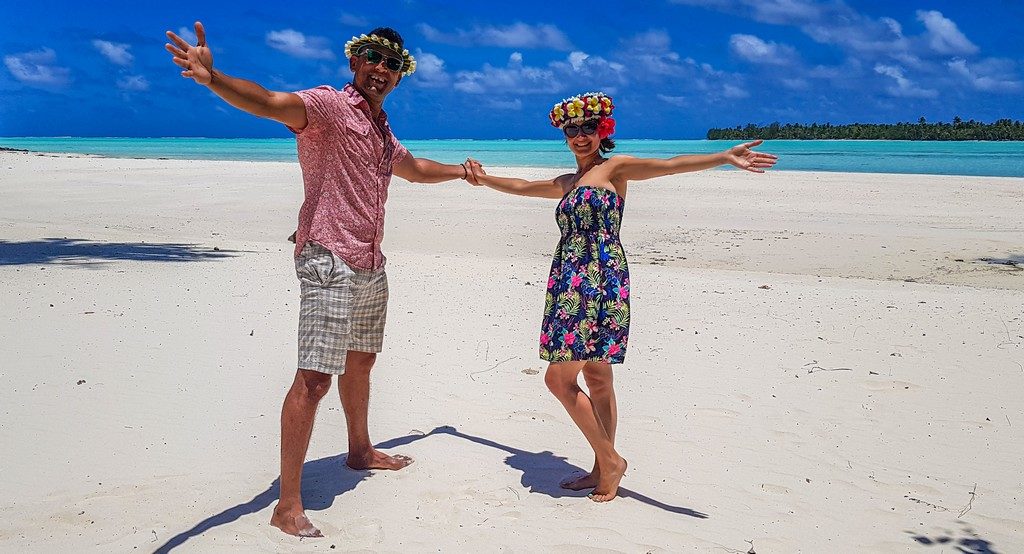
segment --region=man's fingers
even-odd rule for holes
[[[200,21],[196,21],[194,24],[195,31],[197,38],[197,46],[206,46],[206,37],[204,28]]]
[[[171,53],[176,57],[182,58],[186,58],[187,56],[186,52],[170,44],[165,44],[165,49]]]
[[[192,65],[187,60],[180,58],[176,57],[171,60],[176,64],[185,69],[190,69],[190,65]]]
[[[166,31],[166,36],[176,45],[183,50],[188,50],[191,46],[188,42],[183,39],[176,34],[170,31]]]

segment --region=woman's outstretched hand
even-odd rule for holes
[[[213,61],[212,53],[206,43],[205,31],[201,23],[197,21],[195,25],[195,32],[197,39],[197,44],[193,46],[173,32],[167,30],[166,34],[171,43],[165,45],[165,49],[173,55],[172,61],[184,69],[181,73],[182,77],[193,79],[197,84],[207,85],[212,81]]]
[[[728,163],[738,168],[757,173],[764,173],[766,169],[772,168],[778,159],[778,156],[771,154],[753,151],[752,148],[762,145],[763,139],[750,142],[735,146],[726,151],[727,163]]]
[[[468,182],[475,186],[480,186],[479,177],[486,175],[486,173],[482,166],[478,161],[468,157],[465,165],[468,171],[468,175],[466,179]]]

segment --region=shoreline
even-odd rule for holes
[[[0,154],[16,154],[55,158],[71,158],[115,160],[188,162],[221,163],[229,164],[234,163],[284,164],[298,166],[298,161],[272,160],[247,160],[169,157],[125,156],[112,156],[108,155],[70,152],[52,152],[0,147]],[[842,171],[803,169],[774,169],[770,172],[777,174],[811,174],[818,173],[832,175],[861,176],[887,176],[961,179],[959,178],[982,179],[991,179],[1017,181],[1024,187],[1024,176],[939,174],[927,173],[909,173]],[[488,167],[497,170],[504,170],[526,172],[546,172],[571,169],[569,165],[560,166],[506,165],[495,164]],[[730,167],[710,168],[704,171],[741,171]]]

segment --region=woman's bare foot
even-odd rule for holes
[[[574,474],[561,481],[558,485],[564,489],[576,491],[595,488],[599,482],[600,478],[600,472],[595,464],[594,469],[589,473],[580,475]]]
[[[271,522],[272,525],[278,528],[287,534],[304,538],[319,538],[323,537],[322,533],[315,527],[305,515],[303,511],[299,511],[297,514],[289,513],[285,513],[275,509]]]
[[[390,456],[375,449],[373,449],[364,454],[349,454],[346,459],[346,465],[350,468],[356,470],[384,469],[385,470],[399,470],[411,464],[414,460],[408,456],[400,455]]]
[[[606,502],[615,498],[617,494],[619,484],[628,466],[626,460],[620,457],[619,461],[614,470],[602,475],[601,479],[592,493],[588,495],[590,499],[596,502]]]

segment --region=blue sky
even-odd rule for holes
[[[601,89],[616,98],[617,138],[702,138],[707,128],[771,122],[884,122],[951,119],[954,115],[986,121],[1004,117],[1024,120],[1024,3],[1019,0],[900,0],[659,0],[628,2],[387,2],[308,1],[268,4],[256,2],[198,2],[180,3],[48,1],[6,2],[0,33],[0,136],[151,136],[290,137],[280,125],[239,112],[184,78],[163,49],[165,29],[188,34],[194,19],[203,20],[218,69],[277,90],[294,90],[326,83],[341,87],[350,77],[342,47],[348,38],[380,25],[396,27],[418,60],[418,72],[403,81],[385,104],[399,138],[557,138],[545,117],[553,102],[579,92]]]

